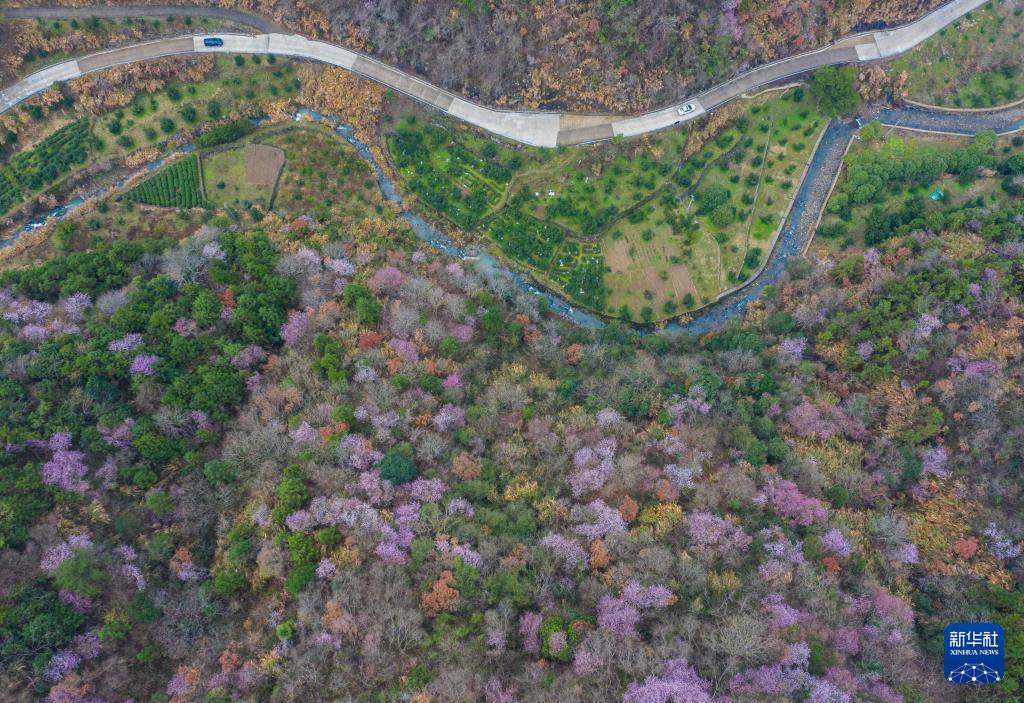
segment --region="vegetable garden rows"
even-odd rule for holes
[[[125,200],[156,206],[188,208],[204,206],[205,202],[200,182],[198,157],[193,153],[167,167],[154,176],[149,178],[125,194]]]

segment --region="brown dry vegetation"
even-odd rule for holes
[[[126,64],[90,74],[68,82],[68,88],[77,101],[78,109],[89,114],[98,114],[115,108],[126,107],[138,92],[154,93],[162,89],[171,81],[178,80],[187,83],[198,83],[211,73],[215,65],[215,59],[211,54],[199,57],[179,58],[168,58],[133,64]]]
[[[501,104],[607,110],[636,110],[662,104],[705,87],[749,66],[827,43],[864,22],[899,22],[914,18],[938,2],[893,0],[858,0],[843,9],[831,0],[760,0],[738,3],[738,34],[728,36],[722,22],[726,3],[679,0],[639,0],[631,4],[590,1],[566,3],[549,0],[528,4],[507,0],[471,3],[401,3],[386,1],[359,3],[318,0],[332,20],[333,36],[344,40],[356,30],[370,53],[457,91]]]
[[[935,0],[856,0],[838,3],[833,0],[745,0],[739,3],[702,0],[638,0],[630,4],[590,0],[571,3],[548,0],[527,4],[513,0],[430,2],[311,0],[228,0],[218,5],[257,12],[292,30],[317,38],[328,38],[377,57],[452,90],[495,104],[621,111],[637,110],[668,102],[701,89],[753,65],[824,44],[867,23],[909,21],[940,3]]]
[[[272,186],[276,181],[279,173],[285,161],[284,151],[276,147],[261,144],[249,143],[246,147],[246,183],[253,185],[261,185]]]
[[[301,103],[319,111],[344,118],[362,140],[371,141],[376,130],[377,120],[383,108],[384,89],[376,83],[360,79],[344,69],[305,64],[298,69],[298,77],[302,84]]]

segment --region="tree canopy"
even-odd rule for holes
[[[860,99],[855,86],[856,78],[855,69],[851,66],[840,67],[826,66],[815,71],[812,81],[812,90],[822,113],[828,116],[835,117],[849,113],[856,109]]]

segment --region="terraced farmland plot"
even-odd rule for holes
[[[532,215],[555,222],[584,236],[596,235],[621,216],[651,197],[669,182],[678,169],[686,136],[686,130],[676,130],[659,136],[652,147],[638,149],[633,153],[618,153],[607,163],[578,163],[557,173],[541,171],[522,177],[523,190],[535,198],[526,203]]]
[[[1021,33],[1024,29],[1024,6],[1018,1],[997,0],[969,13],[950,26],[944,28],[911,51],[895,59],[887,70],[891,76],[904,76],[907,97],[924,103],[957,108],[983,108],[1001,105],[1024,97],[1024,54],[1021,50]]]
[[[1008,203],[1017,204],[1024,195],[1024,142],[1016,135],[997,136],[990,132],[980,132],[972,137],[958,137],[900,132],[893,134],[876,122],[865,126],[847,153],[843,170],[830,197],[816,233],[815,249],[845,258],[850,251],[886,246],[888,240],[904,237],[917,230],[940,231],[953,221],[971,235],[978,228],[980,237],[1009,237],[1021,219],[983,226],[976,224]],[[974,220],[970,227],[962,224]]]
[[[201,165],[204,188],[207,200],[216,206],[249,208],[255,205],[265,211],[269,208],[274,185],[285,159],[284,151],[278,148],[249,142],[245,148],[232,148],[210,154],[202,154]]]
[[[319,221],[333,220],[340,223],[338,231],[345,231],[348,226],[361,227],[366,220],[379,217],[383,209],[384,198],[370,167],[347,142],[340,138],[337,132],[324,125],[296,125],[288,130],[267,136],[259,136],[260,143],[281,148],[285,154],[285,162],[280,174],[273,205],[274,211],[286,218],[310,213]],[[215,187],[208,179],[205,183],[209,190]],[[296,237],[302,229],[295,229]]]
[[[802,92],[793,90],[780,97],[757,100],[679,169],[673,183],[685,183],[684,187],[662,189],[657,197],[618,221],[601,241],[610,266],[605,279],[612,312],[635,319],[663,318],[712,303],[723,291],[750,280],[770,251],[774,237],[825,122]]]

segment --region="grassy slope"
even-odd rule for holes
[[[891,65],[893,75],[907,71],[907,96],[916,101],[950,107],[979,108],[1003,104],[1024,97],[1024,64],[1021,33],[1024,28],[1024,7],[1018,1],[994,0],[978,10],[969,14],[952,26],[945,29],[908,54],[893,61]]]

